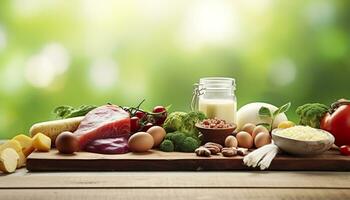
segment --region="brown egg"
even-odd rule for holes
[[[230,135],[231,136],[226,137],[225,142],[225,147],[236,147],[238,146],[238,142],[236,138],[234,136]]]
[[[245,148],[249,148],[253,147],[253,138],[248,132],[242,131],[238,133],[237,132],[236,138],[238,142],[238,146],[241,147]]]
[[[155,126],[151,127],[151,128],[147,130],[147,134],[148,133],[153,137],[154,143],[153,147],[156,147],[160,145],[160,144],[164,139],[166,135],[166,131],[162,127],[158,126]]]
[[[262,132],[269,133],[268,129],[264,126],[263,125],[259,125],[255,127],[252,133],[253,139],[255,138],[257,134]]]
[[[242,128],[241,131],[243,131],[247,132],[252,135],[254,128],[255,130],[256,125],[251,123],[249,123],[245,124]]]
[[[255,147],[258,148],[262,147],[263,146],[271,143],[271,138],[269,133],[263,132],[261,132],[257,134],[254,140]]]
[[[128,141],[128,146],[131,152],[146,152],[150,150],[153,147],[154,143],[153,137],[148,133],[144,132],[137,132],[130,137]]]

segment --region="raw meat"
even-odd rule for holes
[[[121,137],[117,138],[114,138],[100,139],[93,141],[86,146],[85,149],[86,151],[91,152],[103,154],[123,154],[129,152],[128,147],[128,139],[125,137]]]
[[[78,128],[74,133],[78,136],[79,140],[80,149],[83,150],[87,144],[93,141],[98,139],[111,138],[124,137],[128,138],[130,131],[130,118],[129,113],[123,110],[122,108],[115,105],[104,105],[90,111],[85,117],[80,124]]]

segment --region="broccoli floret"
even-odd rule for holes
[[[175,134],[175,132],[169,132],[171,133],[167,133],[165,137],[165,139],[172,140],[172,138]]]
[[[160,150],[166,152],[173,152],[174,150],[174,146],[173,142],[167,139],[165,139],[160,145]]]
[[[175,147],[175,151],[180,151],[180,148],[179,148],[183,142],[185,140],[186,136],[184,133],[178,131],[171,133],[167,133],[166,137],[164,138],[170,140],[173,142],[173,143]]]
[[[310,103],[298,107],[296,111],[296,114],[300,117],[300,121],[299,124],[302,125],[306,125],[315,128],[320,128],[320,122],[321,120],[329,110],[329,107],[323,104],[317,103]]]
[[[207,119],[207,117],[203,112],[199,111],[192,111],[188,113],[188,115],[192,115],[190,114],[192,113],[196,116],[199,121],[204,121],[202,120]]]
[[[198,138],[198,136],[199,132],[195,126],[195,124],[205,119],[206,119],[206,117],[204,113],[199,111],[191,111],[185,116],[183,121],[184,125],[182,127],[181,131],[187,134],[187,136],[189,136],[193,137]]]
[[[186,134],[186,136],[190,136],[196,138],[198,138],[198,131],[195,125],[197,122],[201,121],[206,118],[205,114],[201,112],[197,111],[192,111],[188,113],[182,112],[174,112],[169,115],[165,122],[163,127],[164,127],[167,132],[171,132],[178,131],[182,132]]]
[[[174,112],[170,114],[165,121],[163,127],[167,132],[173,132],[179,130],[180,130],[183,125],[183,120],[187,113],[183,112]]]
[[[180,132],[175,132],[173,136],[171,137],[171,141],[176,145],[174,146],[178,146],[183,143],[183,142],[186,138],[186,135],[184,133]]]
[[[207,118],[204,113],[197,111],[192,111],[188,113],[182,112],[174,112],[169,115],[165,122],[163,126],[167,132],[165,139],[172,141],[175,151],[192,152],[198,147],[200,143],[200,139],[198,137],[199,132],[195,126],[195,124]]]
[[[172,142],[173,147],[175,151],[186,152],[194,152],[195,149],[199,147],[199,141],[192,137],[189,137],[185,135],[186,134],[178,131],[177,132],[169,133],[168,132],[164,141],[166,141],[167,140]],[[164,142],[160,145],[162,146],[162,145]],[[162,147],[160,147],[161,149],[162,151]]]
[[[185,152],[194,152],[199,146],[199,142],[195,139],[191,137],[186,137],[186,138],[180,146],[180,151]]]

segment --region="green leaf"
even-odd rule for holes
[[[266,107],[262,106],[259,110],[259,116],[262,117],[272,117],[271,111]]]
[[[284,113],[288,111],[291,105],[291,102],[287,102],[289,103],[283,105],[276,110],[273,114],[273,116],[277,116],[279,114]]]
[[[73,107],[64,105],[65,106],[59,106],[54,109],[53,113],[55,113],[58,117],[63,118],[65,118],[65,116],[69,115],[73,109]]]
[[[96,108],[98,106],[90,105],[83,105],[77,108],[76,109],[70,106],[65,106],[65,105],[63,106],[59,106],[55,108],[53,112],[58,116],[56,117],[62,118],[62,119],[75,117],[79,116],[83,116],[87,114],[90,111]]]
[[[168,111],[169,113],[169,111],[172,106],[172,104],[169,105],[165,107],[166,111]]]

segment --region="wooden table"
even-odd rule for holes
[[[86,200],[93,199],[141,199],[146,200],[169,199],[186,199],[190,200],[199,199],[201,200],[230,199],[315,199],[319,200],[326,199],[350,199],[350,172],[262,172],[254,171],[232,172],[53,172],[37,173],[29,172],[25,169],[19,169],[16,173],[8,175],[0,174],[0,200],[15,199],[51,200],[60,199],[82,199]]]

